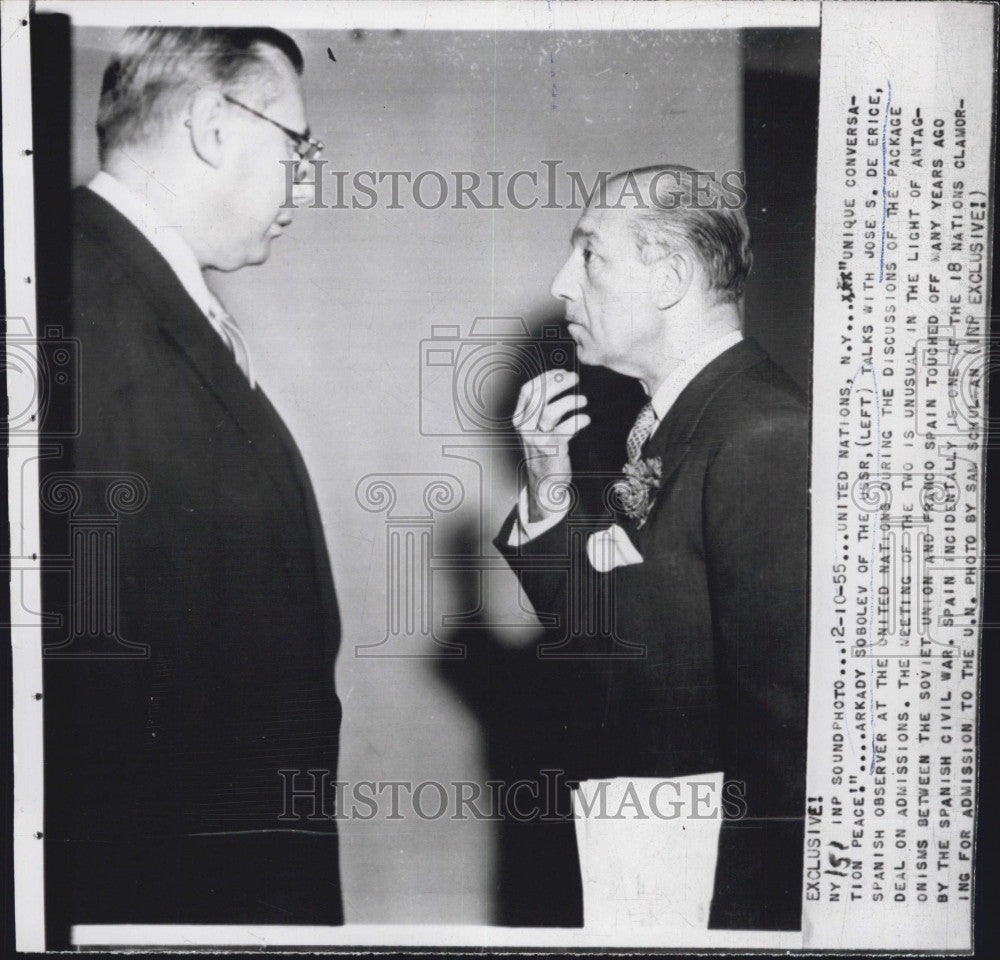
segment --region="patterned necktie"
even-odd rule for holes
[[[209,318],[216,326],[233,355],[237,365],[246,377],[252,387],[256,386],[250,354],[245,340],[233,317],[217,302],[209,309]]]
[[[629,462],[634,463],[639,460],[644,445],[652,433],[656,424],[657,418],[651,402],[647,402],[640,411],[626,441],[626,448]]]

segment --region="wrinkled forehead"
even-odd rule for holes
[[[611,245],[629,240],[632,236],[632,227],[639,211],[635,202],[627,197],[618,202],[617,192],[609,189],[607,199],[603,202],[597,201],[585,210],[574,228],[571,238],[571,243],[589,241]]]

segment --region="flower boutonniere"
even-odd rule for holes
[[[645,523],[662,483],[662,461],[660,457],[652,457],[626,463],[623,468],[623,477],[614,483],[614,495],[619,509],[630,519],[636,522],[637,528],[641,528]]]

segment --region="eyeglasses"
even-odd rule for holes
[[[227,94],[223,94],[223,98],[228,102],[241,108],[254,116],[271,124],[279,129],[290,139],[295,143],[294,152],[299,163],[315,160],[324,148],[324,144],[319,140],[298,132],[281,124],[262,113]]]

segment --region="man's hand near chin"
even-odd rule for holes
[[[569,441],[591,422],[590,417],[581,411],[588,401],[584,395],[569,391],[579,382],[579,374],[561,369],[552,369],[525,383],[521,390],[512,420],[523,446],[527,476],[526,504],[528,516],[520,515],[522,526],[555,523],[565,512],[566,486],[570,481],[572,469],[569,454]]]

